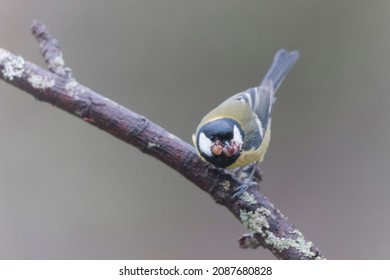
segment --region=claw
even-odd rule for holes
[[[254,186],[258,185],[257,184],[256,182],[251,181],[251,179],[247,179],[244,183],[235,190],[232,196],[232,198],[237,198],[239,197],[251,187]]]
[[[236,198],[239,197],[251,187],[257,185],[257,183],[253,181],[253,178],[255,173],[257,169],[257,164],[256,162],[250,165],[252,169],[249,175],[243,184],[237,188],[234,192],[232,196],[232,198]]]

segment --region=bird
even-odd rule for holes
[[[275,101],[274,95],[277,90],[288,73],[297,61],[300,56],[298,50],[288,51],[284,49],[279,49],[276,53],[269,69],[261,82],[258,86],[250,88],[234,95],[224,101],[203,117],[196,129],[196,131],[192,138],[197,152],[201,159],[208,162],[217,167],[229,169],[242,168],[251,164],[254,165],[251,174],[244,184],[235,190],[233,197],[238,197],[250,187],[249,181],[252,179],[256,165],[263,161],[266,152],[269,145],[271,133],[271,114],[273,105]]]

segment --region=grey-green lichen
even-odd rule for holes
[[[1,49],[0,50],[0,63],[4,66],[2,70],[2,73],[4,77],[10,80],[12,80],[16,77],[17,78],[21,78],[24,72],[24,66],[25,62],[23,58],[19,56],[13,57],[11,55],[7,50]]]
[[[230,181],[226,180],[223,181],[219,183],[225,191],[229,191],[231,187],[231,185]]]
[[[66,65],[65,64],[62,53],[61,52],[53,59],[55,60],[52,60],[51,64],[55,67],[62,66]]]
[[[247,211],[240,209],[240,219],[242,223],[250,232],[255,233],[263,233],[263,228],[269,228],[269,224],[266,217],[269,216],[270,212],[269,210],[262,207],[259,208],[255,210],[257,211]]]
[[[246,202],[251,205],[255,204],[257,203],[254,196],[251,194],[247,192],[244,192],[240,197],[240,199]]]
[[[269,224],[267,218],[271,214],[270,210],[263,207],[261,207],[254,211],[250,211],[240,210],[240,219],[243,225],[252,233],[260,233],[264,240],[265,244],[267,244],[275,250],[280,252],[290,248],[294,248],[308,258],[315,256],[315,253],[311,251],[313,245],[311,241],[306,241],[302,233],[295,229],[291,234],[296,236],[293,238],[277,237],[273,232],[269,230]]]
[[[9,57],[10,54],[11,53],[6,50],[1,48],[0,49],[0,62],[3,62],[1,61]]]
[[[65,85],[65,88],[66,94],[73,98],[75,100],[79,100],[79,94],[81,91],[81,87],[79,83],[74,79],[69,79]]]
[[[29,73],[28,82],[35,88],[40,89],[44,89],[53,87],[55,85],[55,81],[53,78],[49,78],[45,76],[38,75],[33,73],[31,73],[30,75]]]
[[[290,238],[281,238],[277,237],[271,232],[267,232],[267,236],[265,239],[265,243],[270,245],[275,249],[279,251],[282,251],[287,249],[294,248],[305,256],[309,258],[314,256],[316,254],[310,250],[313,245],[311,241],[306,241],[304,237],[300,231],[296,230],[295,229],[292,233],[297,235],[298,236],[294,239]]]
[[[148,142],[147,148],[150,149],[155,147],[159,147],[160,145],[156,143],[152,142]]]
[[[85,88],[78,83],[74,78],[72,78],[68,80],[65,85],[65,93],[69,96],[74,100],[79,100],[81,99],[80,94],[82,94],[85,89]],[[82,114],[82,112],[76,112],[78,111],[74,112],[79,116],[83,115]]]
[[[69,92],[71,92],[75,90],[79,84],[78,83],[75,79],[70,79],[65,85],[65,90]]]

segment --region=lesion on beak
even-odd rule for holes
[[[230,157],[236,155],[240,150],[241,146],[238,142],[234,140],[230,141],[225,141],[223,142],[217,139],[211,147],[211,151],[214,155],[219,156],[223,154],[224,155],[227,157]]]
[[[211,147],[211,151],[214,155],[218,156],[222,154],[224,148],[221,141],[220,140],[216,140],[212,146]]]

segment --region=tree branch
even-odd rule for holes
[[[256,189],[251,188],[237,199],[231,198],[232,192],[244,182],[239,177],[205,163],[198,157],[193,147],[146,118],[102,96],[77,82],[72,76],[71,69],[65,66],[62,54],[57,40],[51,36],[45,26],[38,22],[34,22],[32,28],[33,35],[37,38],[43,55],[48,65],[49,71],[42,68],[15,55],[4,49],[0,49],[0,78],[6,82],[34,96],[37,100],[47,102],[103,130],[163,162],[174,169],[203,190],[211,195],[216,202],[223,205],[249,230],[250,234],[244,235],[239,241],[240,248],[256,248],[260,246],[267,248],[279,259],[323,259],[322,253],[310,242],[305,240],[303,235]]]

